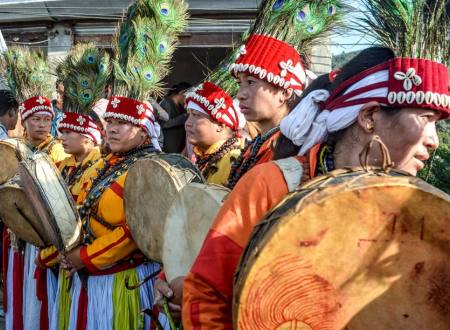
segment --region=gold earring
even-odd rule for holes
[[[374,130],[374,124],[375,123],[371,122],[366,124],[368,125],[366,126],[369,132],[373,132]]]

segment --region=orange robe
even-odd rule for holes
[[[184,282],[182,313],[183,326],[187,329],[232,329],[232,313],[233,277],[243,251],[249,240],[254,227],[264,216],[267,212],[277,205],[288,193],[288,188],[281,170],[275,163],[269,162],[255,167],[242,178],[231,192],[217,216],[204,242],[201,250],[190,272]],[[316,158],[312,156],[309,160],[309,176],[313,178],[316,165]],[[303,163],[308,161],[303,157],[297,158]]]

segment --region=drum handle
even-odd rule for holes
[[[383,157],[383,163],[382,168],[384,172],[389,172],[393,165],[391,158],[390,153],[387,147],[378,135],[374,135],[371,140],[362,151],[359,155],[360,163],[362,168],[367,172],[368,172],[370,168],[369,163],[369,156],[372,149],[374,142],[378,143],[381,152]]]
[[[146,277],[135,285],[130,285],[129,282],[129,275],[126,276],[125,281],[125,285],[128,290],[134,290],[140,287],[150,280],[160,274],[161,270],[162,269],[159,269]]]

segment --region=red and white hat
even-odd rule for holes
[[[364,105],[373,101],[392,108],[421,108],[439,111],[443,119],[450,117],[450,85],[448,69],[440,63],[425,59],[409,58],[395,58],[366,70],[345,81],[330,94],[327,90],[316,90],[308,94],[287,117],[283,119],[280,125],[281,132],[298,146],[302,146],[299,154],[305,154],[312,146],[325,140],[328,134],[347,128],[356,121],[359,113]]]
[[[104,119],[113,118],[126,121],[136,126],[142,127],[146,131],[150,138],[154,147],[159,150],[161,149],[158,142],[158,138],[160,134],[160,126],[155,120],[154,112],[152,106],[147,102],[143,102],[130,98],[118,96],[111,97],[103,117]]]
[[[231,66],[232,74],[236,77],[238,73],[245,73],[259,79],[264,80],[277,87],[286,89],[291,88],[298,93],[302,92],[308,83],[308,77],[314,78],[312,72],[308,72],[304,67],[300,55],[295,48],[288,44],[275,38],[263,35],[254,34],[250,36],[247,42],[239,50],[235,63]]]
[[[89,138],[93,140],[95,144],[101,144],[101,131],[98,125],[94,122],[90,116],[72,112],[65,112],[63,115],[61,120],[58,125],[58,130],[60,133],[62,129],[67,129],[80,134]]]
[[[219,87],[211,82],[204,82],[193,91],[187,94],[185,103],[187,104],[186,108],[196,110],[209,116],[212,120],[230,127],[233,131],[237,131],[245,125],[245,119],[240,115],[240,111],[237,109],[231,96]]]
[[[22,121],[24,121],[34,114],[45,114],[51,116],[53,120],[55,115],[53,110],[51,101],[47,98],[42,96],[37,96],[28,99],[19,105],[19,110],[21,115]]]

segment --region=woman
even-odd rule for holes
[[[238,136],[238,131],[245,123],[235,106],[232,98],[223,90],[211,82],[206,82],[201,85],[193,92],[188,94],[186,101],[189,116],[185,125],[188,142],[194,146],[194,151],[196,158],[196,163],[202,172],[208,183],[212,183],[222,185],[226,185],[231,169],[232,164],[236,161],[240,154],[242,146],[242,141]]]
[[[266,213],[280,202],[284,196],[310,177],[348,166],[360,166],[359,155],[376,134],[381,137],[389,150],[396,169],[403,170],[415,176],[429,156],[429,151],[437,148],[439,144],[435,125],[437,121],[450,116],[450,93],[448,89],[448,70],[444,65],[424,59],[395,58],[393,51],[387,48],[371,48],[364,51],[343,67],[338,74],[325,75],[316,80],[305,92],[300,104],[281,124],[281,132],[289,139],[299,146],[289,153],[281,152],[288,150],[285,142],[279,156],[291,156],[300,150],[300,156],[286,160],[291,167],[296,166],[295,176],[290,175],[284,166],[285,161],[268,163],[255,167],[242,179],[231,193],[216,218],[199,255],[184,284],[183,321],[186,327],[194,326],[200,329],[219,327],[231,329],[231,309],[233,282],[233,275],[244,247],[248,242],[253,228]],[[382,163],[382,158],[378,151],[373,150],[369,159],[371,165],[379,167]]]

